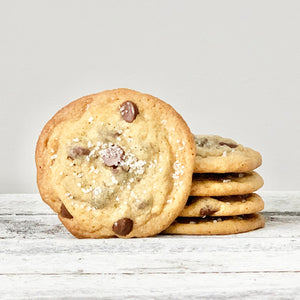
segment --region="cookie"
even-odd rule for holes
[[[254,171],[243,173],[227,173],[223,174],[211,173],[207,173],[199,174],[195,173],[193,176],[193,181],[190,196],[216,196],[239,195],[248,194],[253,192],[257,190],[262,187],[264,182],[262,178],[259,174]]]
[[[265,226],[265,219],[261,214],[255,213],[256,214],[243,215],[239,216],[227,217],[215,217],[197,218],[181,217],[177,218],[175,222],[168,228],[162,233],[166,234],[207,235],[223,235],[241,233],[251,231]]]
[[[246,214],[250,214],[258,212],[264,209],[264,202],[260,196],[254,193],[250,194],[242,195],[227,196],[207,197],[189,197],[189,198],[185,207],[179,216],[184,217],[194,217],[217,216],[232,216]]]
[[[196,146],[195,173],[238,173],[251,171],[260,166],[262,162],[262,158],[259,152],[247,147],[241,145],[230,139],[221,137],[216,135],[194,135]]]
[[[180,115],[169,105],[155,97],[126,89],[117,89],[83,97],[71,103],[59,111],[45,126],[39,138],[36,149],[37,182],[42,199],[58,214],[61,221],[72,234],[80,238],[97,238],[118,236],[122,238],[151,236],[157,234],[170,225],[182,210],[189,196],[195,159],[195,145],[193,137],[187,125]]]

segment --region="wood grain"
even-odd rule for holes
[[[297,299],[300,293],[300,192],[263,192],[262,196],[266,202],[266,210],[264,214],[267,219],[266,228],[252,232],[229,236],[159,236],[151,238],[124,240],[120,239],[88,240],[79,240],[70,235],[60,223],[56,215],[43,203],[38,195],[0,195],[0,299],[97,299],[101,298],[114,299],[165,299],[170,298],[183,299],[220,299],[229,298],[239,299],[243,298],[252,299]]]

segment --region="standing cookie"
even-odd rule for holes
[[[38,141],[36,151],[37,181],[42,199],[58,214],[60,219],[70,232],[79,238],[124,237],[141,237],[155,235],[169,226],[183,209],[190,192],[195,156],[195,147],[193,136],[182,117],[169,105],[152,96],[126,89],[118,89],[84,97],[71,103],[58,112],[45,126]]]

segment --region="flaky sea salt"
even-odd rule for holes
[[[229,179],[223,179],[222,182],[225,183],[231,182],[231,180]]]
[[[84,189],[86,188],[81,188],[82,192],[84,193],[88,193],[92,191],[92,188]]]
[[[179,177],[179,176],[184,174],[184,167],[185,169],[184,165],[183,165],[177,160],[176,160],[173,165],[174,171],[173,175],[172,176],[174,179],[178,179]]]
[[[110,178],[112,179],[112,183],[117,184],[118,184],[118,180],[113,176]]]
[[[96,187],[93,191],[93,192],[95,196],[99,195],[102,191],[103,190],[99,187]]]

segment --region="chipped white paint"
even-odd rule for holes
[[[71,236],[60,223],[57,217],[47,205],[43,203],[38,195],[0,195],[0,289],[1,299],[58,299],[71,298],[78,299],[93,298],[124,299],[128,298],[159,299],[173,298],[180,299],[250,298],[259,299],[297,299],[300,293],[300,192],[261,192],[266,204],[265,215],[267,219],[266,228],[252,232],[230,236],[159,236],[154,238],[125,240],[121,239],[91,240],[78,240]]]

